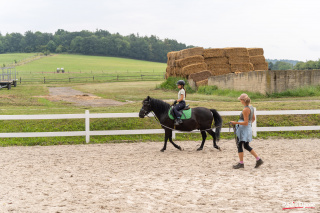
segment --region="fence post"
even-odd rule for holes
[[[44,78],[44,84],[45,82],[45,76]]]
[[[89,110],[85,110],[85,123],[86,139],[86,143],[89,143],[90,141],[90,121],[89,114]]]
[[[252,124],[252,128],[253,136],[256,137],[257,137],[257,112],[256,114],[257,111],[255,106],[254,108],[255,120]]]
[[[172,131],[172,139],[176,139],[176,132],[174,131]]]
[[[21,83],[21,76],[20,78],[20,85]]]
[[[93,82],[94,80],[94,75],[93,77]]]

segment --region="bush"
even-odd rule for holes
[[[212,95],[218,88],[218,87],[214,85],[215,86],[200,86],[197,91],[197,93],[201,94]]]
[[[290,97],[301,97],[316,96],[320,96],[320,86],[307,86],[309,87],[296,88],[298,89],[284,91],[284,92],[277,93],[267,94],[267,97],[273,98]]]

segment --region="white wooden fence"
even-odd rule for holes
[[[139,117],[137,113],[98,113],[90,114],[88,109],[87,111],[86,109],[85,114],[60,114],[38,115],[0,115],[0,120],[16,120],[59,119],[85,119],[85,131],[45,132],[31,132],[0,133],[0,138],[34,137],[45,137],[68,136],[86,136],[86,142],[89,143],[90,141],[90,136],[103,135],[124,135],[147,134],[153,134],[164,133],[164,129],[149,129],[127,130],[116,130],[94,131],[90,131],[90,118],[122,118]],[[257,132],[274,131],[291,131],[314,130],[320,130],[320,126],[296,126],[266,127],[257,127],[256,123],[259,115],[297,115],[316,114],[320,114],[320,110],[291,110],[269,111],[257,111],[255,107],[255,111],[256,121],[252,125],[253,134],[256,138]],[[218,113],[222,116],[238,116],[240,113],[240,111],[221,111]],[[229,128],[222,128],[222,132],[229,132]],[[175,138],[175,134],[180,133],[174,130],[173,134],[173,138]],[[150,118],[154,115],[149,114]]]

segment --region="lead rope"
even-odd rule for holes
[[[235,137],[236,146],[239,147],[239,143],[236,133],[236,126],[231,124],[231,122],[227,123],[229,124],[229,131],[230,133],[231,126],[232,126]]]

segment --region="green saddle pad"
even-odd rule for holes
[[[192,110],[191,108],[187,110],[183,110],[182,113],[181,119],[183,120],[188,119],[190,119],[192,114]],[[173,120],[175,119],[172,115],[171,113],[172,109],[172,107],[168,112],[168,114],[169,118]]]

